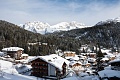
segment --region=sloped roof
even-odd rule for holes
[[[71,54],[71,53],[75,54],[75,52],[71,51],[64,51],[64,55],[66,53]]]
[[[64,62],[68,65],[69,63],[69,61],[55,54],[50,54],[52,55],[41,56],[37,56],[33,58],[28,61],[29,62],[33,61],[37,59],[41,59],[50,64],[54,66],[60,70],[62,70],[62,66]]]
[[[110,60],[106,57],[102,58],[103,62],[104,61]]]
[[[64,57],[67,59],[75,60],[79,60],[79,58],[76,54],[75,57],[71,56]]]
[[[106,77],[115,77],[115,76],[120,78],[120,71],[110,70],[101,70],[103,71],[99,71],[98,74],[99,74],[101,78]]]
[[[3,48],[2,51],[13,51],[24,50],[23,48],[15,47],[9,47],[7,48]]]
[[[78,63],[79,64],[83,64],[79,61],[71,61],[69,65],[73,66],[73,65]]]
[[[23,57],[24,56],[28,56],[28,54],[22,54],[21,56]]]
[[[120,62],[120,59],[116,59],[109,62],[110,63]]]

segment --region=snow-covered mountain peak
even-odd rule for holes
[[[70,22],[62,22],[55,25],[51,26],[53,28],[57,28],[61,29],[59,28],[63,29],[63,28],[68,30],[68,29],[72,30],[71,29],[81,28],[85,28],[85,24],[76,22],[77,21],[71,21],[73,22],[68,23]]]
[[[69,26],[69,23],[67,22],[62,22],[55,25],[52,25],[51,28],[60,28],[58,29],[62,28],[66,28],[64,27]]]
[[[113,19],[109,19],[105,21],[101,21],[96,24],[97,25],[102,25],[107,23],[116,22],[114,23],[120,22],[120,16],[118,17]]]
[[[29,28],[32,27],[34,27],[38,29],[43,29],[51,26],[47,23],[44,23],[39,21],[35,21],[33,22],[28,22],[24,24],[27,26],[29,26]]]
[[[114,20],[118,22],[120,22],[120,16],[114,19]]]
[[[73,21],[69,23],[70,22],[62,22],[55,25],[50,26],[48,23],[44,23],[39,21],[35,21],[33,22],[28,22],[23,25],[23,27],[20,23],[20,27],[21,25],[22,27],[23,28],[30,31],[37,33],[45,34],[46,33],[52,33],[58,31],[67,31],[73,29],[84,28],[89,26],[85,26],[85,24],[76,22],[77,21]]]
[[[69,24],[72,26],[85,26],[85,24],[76,22],[77,21],[73,21]]]
[[[44,34],[44,30],[45,32],[46,28],[49,28],[51,26],[47,23],[44,23],[39,21],[36,21],[32,22],[27,22],[21,27],[29,31],[33,31],[32,32]]]

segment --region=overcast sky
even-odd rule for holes
[[[24,24],[26,22],[33,21],[37,21],[46,22],[50,24],[51,25],[56,24],[60,22],[68,22],[75,21],[86,24],[87,25],[95,25],[97,22],[102,21],[109,19],[112,19],[120,16],[120,0],[0,0],[0,18],[1,20],[5,20],[15,24]]]

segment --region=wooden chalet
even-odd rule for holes
[[[72,61],[69,65],[71,68],[80,67],[82,66],[82,63],[80,62]]]
[[[56,77],[60,76],[58,77],[64,76],[67,72],[67,64],[70,62],[61,57],[54,54],[50,55],[44,56],[38,56],[28,61],[31,63],[32,69],[31,75],[33,76],[42,77],[47,77],[45,76],[52,77],[50,76],[54,77]]]
[[[64,54],[65,57],[75,57],[76,53],[71,51],[65,51]]]
[[[30,55],[26,54],[22,54],[21,57],[23,59],[28,59],[28,56]]]
[[[6,54],[10,56],[10,57],[18,60],[21,59],[21,55],[22,55],[24,49],[23,48],[15,47],[10,47],[8,48],[3,48],[2,51]]]
[[[91,58],[95,58],[96,57],[96,53],[81,53],[81,55]]]

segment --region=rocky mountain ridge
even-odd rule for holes
[[[49,25],[48,23],[44,23],[39,21],[36,21],[32,22],[28,22],[24,24],[19,25],[22,26],[20,27],[26,30],[31,31],[35,33],[38,33],[43,34],[57,32],[62,31],[66,31],[74,29],[83,28],[88,27],[90,26],[85,26],[85,24],[76,22],[77,21],[73,21],[69,23],[70,22],[62,22],[55,25]]]

